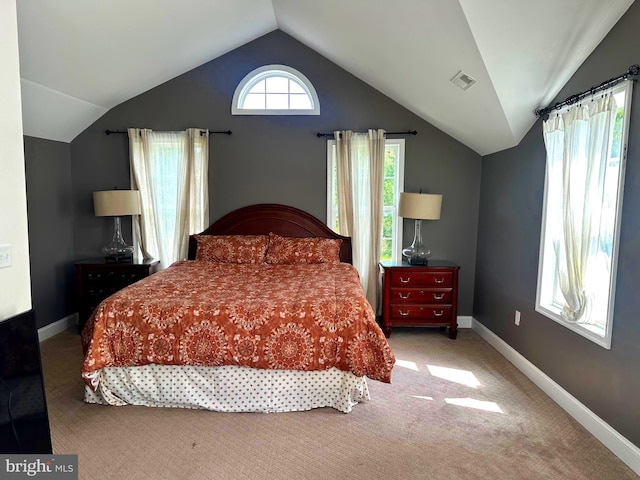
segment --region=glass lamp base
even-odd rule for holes
[[[402,251],[403,256],[407,257],[407,262],[411,265],[428,265],[428,259],[431,255],[431,251],[423,244],[421,233],[421,224],[422,220],[418,219],[415,222],[415,233],[413,243]]]
[[[416,255],[412,256],[408,256],[403,253],[403,255],[407,256],[407,262],[411,265],[428,265],[428,257],[420,256]]]
[[[110,263],[131,263],[133,260],[134,247],[126,244],[122,236],[120,222],[120,218],[115,216],[115,223],[114,221],[115,228],[114,235],[110,243],[102,248],[102,252],[105,256],[105,260]]]
[[[133,263],[133,253],[129,253],[127,254],[123,253],[115,254],[111,254],[105,253],[105,261],[108,263]]]

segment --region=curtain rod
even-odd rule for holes
[[[106,130],[105,133],[106,135],[117,134],[125,134],[129,133],[127,131],[115,130]],[[210,134],[222,134],[231,135],[233,131],[229,130],[226,130],[228,131],[209,131]],[[201,130],[200,135],[201,135],[205,134]]]
[[[638,64],[634,64],[624,73],[605,81],[600,84],[585,91],[571,96],[561,102],[534,111],[534,114],[538,117],[542,117],[546,118],[552,111],[557,110],[565,106],[574,104],[585,98],[598,92],[614,86],[632,76],[637,76],[640,72],[640,67]]]
[[[417,135],[418,132],[415,130],[411,130],[413,131],[393,132],[386,132],[386,135]],[[334,137],[334,133],[323,133],[319,132],[316,134],[318,138],[327,137]]]

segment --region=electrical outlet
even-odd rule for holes
[[[520,311],[516,310],[515,313],[515,325],[518,326],[520,325],[521,314]]]
[[[10,267],[11,265],[11,245],[7,244],[3,245],[0,245],[0,268]]]

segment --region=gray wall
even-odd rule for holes
[[[75,312],[73,297],[75,289],[73,235],[73,222],[70,144],[26,136],[24,140],[27,200],[32,299],[36,327],[40,328]]]
[[[622,220],[620,252],[611,350],[607,350],[534,311],[545,169],[545,153],[540,120],[517,147],[483,158],[474,312],[474,316],[629,440],[640,447],[640,376],[637,371],[640,348],[640,298],[637,287],[640,283],[640,218],[636,212],[640,199],[640,91],[635,91],[633,99]],[[640,40],[637,31],[640,20],[640,4],[636,2],[592,54],[560,93],[557,100],[561,100],[626,71],[629,66],[639,62]],[[514,313],[516,309],[523,312],[520,327],[514,326]]]
[[[93,216],[91,193],[96,190],[130,186],[127,135],[104,135],[105,129],[125,129],[129,127],[144,127],[156,130],[177,130],[194,127],[233,131],[232,136],[212,135],[210,142],[210,212],[212,221],[234,209],[254,203],[270,202],[293,205],[322,219],[326,219],[326,140],[317,138],[316,133],[341,129],[364,130],[368,128],[383,128],[389,131],[417,130],[419,135],[406,138],[405,190],[416,192],[420,189],[444,195],[442,220],[428,223],[424,233],[436,257],[449,259],[461,265],[459,315],[471,315],[472,307],[480,175],[480,156],[328,60],[281,31],[275,31],[115,107],[76,138],[71,144],[75,230],[73,235],[77,257],[95,255],[108,238],[112,228],[111,224]],[[247,73],[264,64],[285,64],[297,69],[310,79],[317,91],[321,107],[321,116],[231,116],[231,102],[235,88]],[[405,245],[411,243],[413,236],[413,222],[405,221]]]

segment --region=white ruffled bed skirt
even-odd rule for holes
[[[257,369],[235,366],[221,366],[217,367],[160,365],[155,364],[135,367],[107,367],[98,372],[92,383],[97,383],[97,390],[85,387],[85,402],[108,405],[141,405],[155,407],[169,407],[203,409],[224,412],[280,412],[303,411],[321,407],[331,407],[348,414],[356,404],[370,399],[366,379],[334,368],[323,371],[294,371]]]

